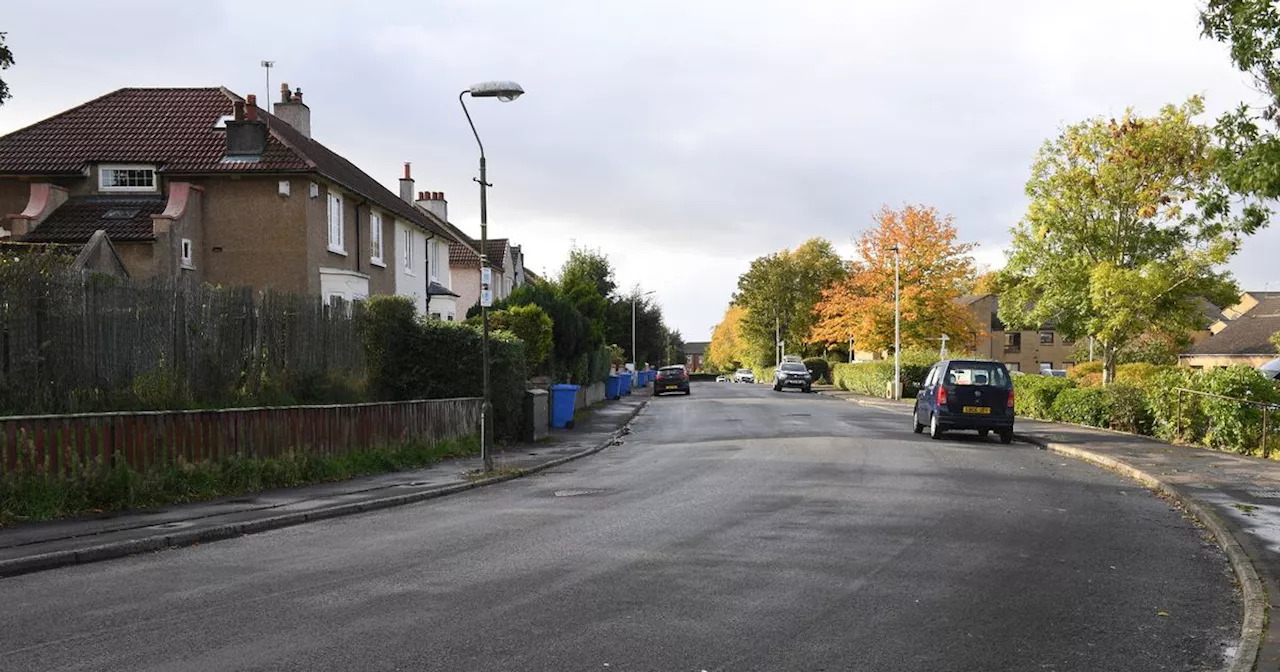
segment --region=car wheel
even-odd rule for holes
[[[689,390],[685,390],[684,394],[687,396],[691,395],[691,389]]]
[[[807,386],[803,389],[804,394],[805,393],[811,393],[812,391],[811,387]]]
[[[773,389],[776,392],[781,392],[783,388],[779,385],[774,384]]]
[[[1000,440],[1002,444],[1010,444],[1013,439],[1013,431],[1011,430],[1000,431]]]
[[[936,414],[930,414],[929,435],[931,439],[937,440],[942,438],[944,431],[938,421]]]
[[[917,407],[913,409],[912,423],[913,425],[913,432],[917,434],[921,434],[925,426],[919,422],[918,414],[919,410]]]

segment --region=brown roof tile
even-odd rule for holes
[[[1248,313],[1227,323],[1226,327],[1218,333],[1207,338],[1183,353],[1185,355],[1257,355],[1276,354],[1276,348],[1268,341],[1272,334],[1280,331],[1280,295],[1264,299]]]
[[[451,266],[468,268],[478,268],[480,265],[480,257],[477,252],[459,243],[450,243],[449,250]]]
[[[346,159],[262,109],[258,113],[270,126],[267,149],[257,162],[225,162],[225,130],[214,127],[220,117],[232,115],[234,103],[243,99],[224,88],[130,88],[120,89],[0,138],[0,174],[77,174],[88,164],[103,162],[134,162],[154,164],[165,174],[191,174],[237,172],[317,172],[405,220],[432,231],[448,235],[442,227]]]
[[[166,207],[166,200],[161,197],[140,198],[107,196],[73,197],[58,208],[33,231],[20,239],[25,242],[49,242],[86,243],[97,229],[104,229],[112,241],[136,241],[153,239],[152,215],[162,213]]]

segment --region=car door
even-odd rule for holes
[[[921,412],[919,417],[926,417],[935,410],[936,394],[936,387],[940,373],[941,364],[938,364],[931,368],[924,381],[921,389],[917,396],[918,404]]]

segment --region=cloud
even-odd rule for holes
[[[6,30],[19,63],[6,74],[16,98],[0,110],[0,133],[24,125],[121,86],[223,84],[241,93],[267,93],[260,59],[277,61],[271,77],[303,88],[312,107],[315,136],[394,188],[401,161],[413,161],[419,188],[446,191],[455,222],[476,234],[478,210],[474,182],[478,153],[456,99],[460,89],[485,79],[515,79],[530,93],[511,105],[477,99],[470,107],[489,154],[491,235],[515,238],[536,270],[555,271],[572,241],[607,251],[617,267],[620,284],[658,290],[668,321],[692,340],[706,339],[751,258],[821,235],[844,246],[883,204],[926,203],[955,216],[962,239],[979,243],[979,262],[999,265],[1009,229],[1025,209],[1023,186],[1037,147],[1065,124],[1134,106],[1146,112],[1196,93],[1207,95],[1211,115],[1256,95],[1230,66],[1223,46],[1199,39],[1195,0],[949,3],[906,0],[890,3],[731,1],[622,3],[581,0],[541,3],[500,0],[359,3],[333,2],[119,2],[67,11],[36,0],[7,3]],[[1270,229],[1252,240],[1231,268],[1247,287],[1273,280],[1267,252],[1280,246],[1280,231]]]

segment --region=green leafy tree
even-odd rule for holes
[[[748,271],[739,278],[738,289],[731,301],[747,311],[741,322],[741,337],[744,342],[739,359],[760,362],[775,362],[775,328],[787,345],[788,351],[812,355],[823,355],[823,346],[808,343],[810,332],[816,320],[814,307],[822,298],[823,290],[845,277],[846,267],[828,240],[813,237],[794,250],[785,250],[753,260]]]
[[[619,344],[624,350],[628,361],[636,361],[640,363],[661,361],[665,346],[665,329],[660,306],[652,296],[646,296],[637,288],[624,295],[617,296],[609,304],[605,328],[605,340],[609,343]],[[631,352],[632,344],[632,303],[634,299],[635,305],[635,342],[638,355]]]
[[[1095,118],[1069,127],[1040,149],[1025,190],[1032,201],[1022,221],[1013,229],[1014,239],[998,284],[1003,288],[999,319],[1016,329],[1034,329],[1052,320],[1063,337],[1079,340],[1092,335],[1104,366],[1104,384],[1113,380],[1120,352],[1143,334],[1178,336],[1200,325],[1199,299],[1228,306],[1239,293],[1229,275],[1216,271],[1237,252],[1240,236],[1252,234],[1262,223],[1258,206],[1231,209],[1228,190],[1216,171],[1215,148],[1210,130],[1192,121],[1204,108],[1199,98],[1193,98],[1180,107],[1166,106],[1154,117],[1140,117],[1128,110],[1120,121]]]
[[[616,288],[610,263],[605,255],[598,250],[591,250],[574,247],[561,269],[558,283],[564,294],[590,324],[589,340],[593,346],[602,344],[605,340],[610,300]]]
[[[5,43],[5,39],[8,33],[0,32],[0,70],[6,70],[14,64],[14,60],[11,49]],[[0,79],[0,106],[12,97],[7,84],[3,79]]]
[[[531,373],[541,373],[553,344],[553,322],[549,315],[539,306],[535,304],[511,306],[507,309],[492,313],[490,317],[491,328],[510,331],[524,343],[527,369]]]

